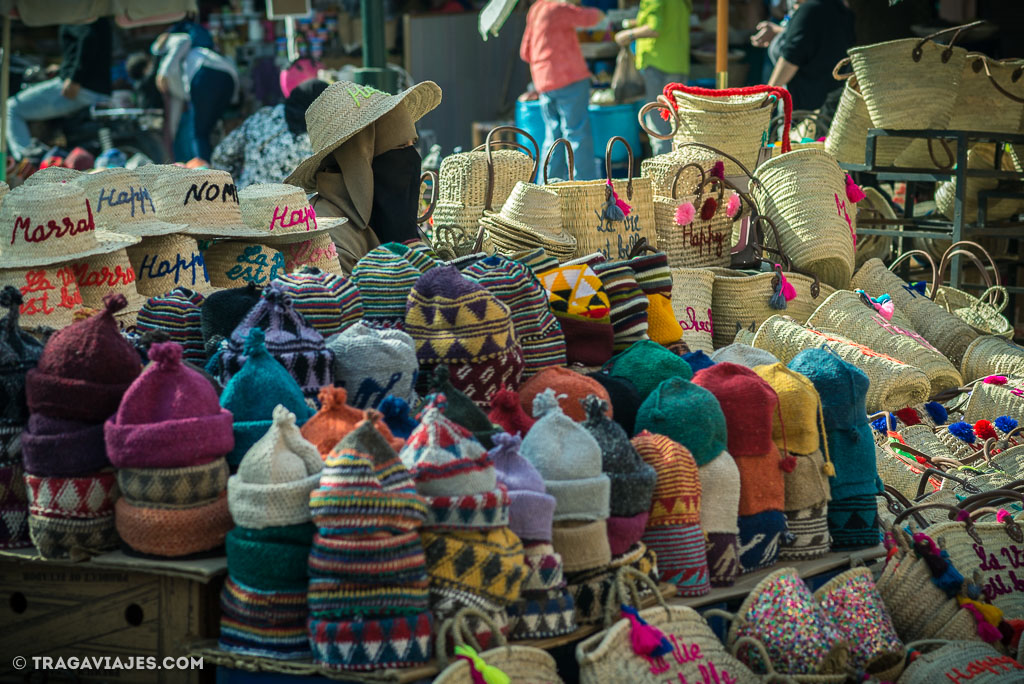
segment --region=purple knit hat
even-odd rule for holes
[[[509,528],[525,542],[543,541],[551,542],[552,524],[556,501],[554,497],[546,493],[544,481],[540,474],[532,464],[518,453],[521,437],[502,432],[493,436],[495,447],[488,452],[497,470],[498,482],[507,488],[510,500]]]
[[[182,346],[171,342],[151,345],[148,355],[151,362],[126,392],[117,413],[105,423],[105,436],[109,460],[118,468],[176,468],[205,464],[230,452],[234,446],[233,415],[220,406],[216,392],[205,377],[182,363]]]
[[[104,427],[102,423],[90,423],[49,417],[44,414],[34,413],[29,418],[28,424],[21,436],[22,456],[26,472],[33,475],[53,477],[66,477],[90,474],[109,466],[104,438]]]

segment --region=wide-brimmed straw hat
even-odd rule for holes
[[[122,168],[112,168],[98,172],[79,176],[72,183],[83,190],[92,205],[97,226],[113,232],[144,237],[184,232],[187,228],[187,224],[164,222],[157,217],[154,204],[146,182],[134,171]]]
[[[90,256],[115,252],[138,242],[140,238],[97,229],[93,208],[81,189],[70,184],[44,184],[17,188],[6,195],[0,208],[0,228],[4,232],[0,244],[0,268],[9,269],[48,265],[77,260]]]
[[[309,189],[315,188],[315,175],[322,161],[343,143],[399,105],[404,105],[414,123],[441,103],[441,88],[433,81],[424,81],[396,95],[391,95],[367,86],[345,81],[340,81],[330,85],[306,110],[306,119],[313,155],[303,161],[285,181]]]
[[[488,231],[496,247],[505,254],[524,249],[542,247],[548,253],[563,261],[571,257],[577,248],[576,238],[564,230],[562,223],[560,200],[554,192],[536,184],[518,182],[499,212],[487,211],[479,221]]]
[[[242,219],[251,228],[261,231],[263,235],[261,241],[271,244],[299,242],[347,222],[347,217],[317,217],[307,198],[306,192],[301,187],[285,184],[253,184],[238,192]]]
[[[264,236],[267,231],[251,228],[242,219],[237,188],[230,174],[224,171],[208,169],[196,169],[161,174],[148,186],[157,214],[163,221],[186,224],[188,234],[211,238],[251,238]]]
[[[80,171],[59,166],[51,166],[37,171],[24,180],[23,186],[29,186],[53,183],[63,183],[72,181],[84,174]]]

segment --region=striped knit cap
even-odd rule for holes
[[[342,275],[324,272],[314,267],[306,266],[297,272],[278,276],[274,281],[281,283],[283,291],[291,297],[294,309],[314,328],[320,332],[325,338],[340,332],[363,317],[363,309],[359,291],[352,280]]]
[[[543,248],[537,248],[518,252],[511,255],[511,259],[525,265],[535,274],[539,274],[558,267],[558,261],[555,257],[548,255]]]
[[[326,459],[340,441],[350,433],[367,417],[372,417],[372,413],[356,409],[346,404],[347,394],[344,388],[329,386],[321,389],[318,397],[321,407],[303,426],[301,430],[302,436],[316,446],[321,456]],[[386,439],[393,449],[402,449],[404,441],[394,437],[386,425],[381,421],[373,421],[376,427]]]
[[[294,591],[264,591],[245,585],[228,576],[220,595],[221,616],[218,648],[225,651],[248,655],[284,660],[309,659],[310,651],[306,623],[308,615],[307,595],[305,589]]]
[[[614,331],[610,317],[611,305],[600,279],[588,265],[564,265],[537,275],[548,295],[550,309],[560,321],[566,341],[567,362],[587,365],[601,365],[613,354],[614,340]]]
[[[482,407],[488,407],[492,396],[503,386],[517,390],[523,369],[522,350],[517,342],[509,308],[479,284],[462,276],[454,266],[443,266],[431,270],[420,278],[409,295],[405,319],[405,330],[415,339],[421,371],[443,364],[450,367],[452,384]]]
[[[426,244],[419,240],[415,240],[407,243],[399,243],[391,242],[381,245],[396,254],[402,256],[422,273],[426,273],[429,270],[441,264],[435,255]]]
[[[328,346],[334,354],[334,370],[335,384],[347,389],[349,403],[357,408],[375,408],[389,395],[411,403],[416,402],[415,385],[419,367],[413,338],[401,330],[376,328],[363,321],[359,321],[328,340]]]
[[[546,291],[527,266],[496,254],[478,261],[461,271],[465,277],[480,284],[507,306],[510,312],[517,340],[522,348],[524,363],[523,377],[528,377],[548,366],[562,366],[566,363],[564,334],[558,321],[549,309]]]
[[[610,261],[597,264],[592,268],[600,279],[609,298],[611,309],[610,315],[614,331],[614,348],[616,352],[623,351],[635,342],[647,338],[648,314],[647,316],[648,302],[646,295],[637,282],[635,274],[626,261]]]
[[[201,311],[205,299],[203,295],[184,287],[178,287],[165,294],[149,298],[138,314],[137,319],[137,332],[142,333],[153,331],[165,331],[170,341],[176,342],[182,346],[184,360],[203,366],[207,360],[201,325]]]
[[[352,271],[351,277],[358,287],[364,311],[363,317],[369,324],[380,327],[403,327],[406,313],[406,304],[407,296],[422,274],[405,256],[393,252],[386,246],[378,246],[359,259]]]
[[[664,252],[655,252],[630,259],[628,263],[635,273],[637,282],[648,299],[648,336],[658,344],[668,345],[679,341],[684,334],[671,306],[672,279],[667,256]]]

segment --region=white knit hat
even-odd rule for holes
[[[279,404],[273,411],[273,422],[267,433],[248,450],[240,463],[238,473],[229,478],[227,486],[229,510],[236,524],[243,527],[258,529],[303,523],[310,520],[309,495],[318,485],[323,462],[317,449],[301,435],[296,423],[296,416]]]
[[[358,321],[340,333],[328,339],[327,345],[334,353],[334,370],[335,384],[344,387],[348,393],[348,403],[358,409],[375,408],[388,394],[401,398],[412,406],[416,400],[414,387],[419,367],[414,340],[410,335],[400,330],[375,328],[362,321]]]

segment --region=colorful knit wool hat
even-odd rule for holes
[[[240,369],[228,382],[220,398],[220,405],[232,413],[235,446],[227,456],[229,464],[236,468],[247,451],[271,429],[275,407],[280,405],[296,416],[299,425],[304,424],[312,414],[296,381],[280,363],[269,354],[264,343],[265,333],[259,328],[251,328],[248,332],[245,349],[245,361]]]
[[[227,485],[229,509],[236,524],[250,528],[259,528],[296,524],[310,520],[309,495],[318,484],[323,462],[316,448],[302,437],[296,424],[296,415],[279,404],[273,411],[273,422],[268,432],[248,450],[240,463],[237,474],[229,479]]]
[[[325,338],[341,332],[362,318],[363,310],[359,292],[354,282],[345,276],[326,272],[314,267],[306,266],[293,273],[279,275],[275,280],[282,284],[284,292],[290,296],[295,310],[303,316],[309,324],[320,332]]]
[[[201,311],[201,326],[204,343],[208,343],[215,337],[228,338],[249,312],[261,299],[261,289],[252,283],[241,287],[219,290],[208,295],[203,303]]]
[[[334,355],[326,346],[322,335],[309,325],[294,308],[291,300],[280,283],[271,283],[264,290],[260,300],[249,312],[234,330],[221,353],[222,374],[220,379],[226,384],[235,373],[239,372],[246,360],[245,350],[246,342],[250,329],[258,327],[264,330],[266,347],[269,353],[282,364],[296,380],[307,398],[315,399],[321,387],[333,384],[333,367]]]
[[[309,562],[310,552],[316,529],[310,522],[292,525],[257,529],[235,526],[226,536],[225,549],[229,574],[234,580],[261,591],[306,592],[310,582]]]
[[[207,380],[198,372],[182,365],[182,348],[177,344],[169,342],[152,345],[149,351],[151,363],[127,390],[116,414],[107,420],[104,429],[108,455],[115,467],[143,467],[170,468],[202,464],[223,456],[233,449],[232,414],[220,406],[215,392]]]
[[[395,437],[406,441],[419,422],[410,415],[411,409],[408,403],[403,399],[388,394],[380,403],[377,409],[383,414],[383,420]]]
[[[23,298],[19,290],[11,285],[0,289],[0,309],[4,310],[4,316],[0,320],[0,431],[16,426],[24,426],[28,419],[28,408],[25,397],[26,373],[36,366],[43,352],[44,345],[32,336],[19,329],[19,308],[23,302]],[[7,442],[0,432],[0,461],[5,460]]]
[[[735,461],[725,450],[720,455],[698,468],[702,492],[701,525],[707,540],[707,559],[712,586],[731,586],[740,571],[738,514],[741,488],[740,473]]]
[[[429,394],[426,398],[428,402],[434,395],[443,394],[446,400],[446,405],[442,408],[445,416],[472,432],[475,438],[486,448],[493,448],[492,437],[503,430],[499,427],[493,424],[486,413],[466,395],[455,387],[450,380],[450,372],[447,366],[442,365],[435,368],[433,372],[425,374],[428,379]]]
[[[779,411],[773,418],[772,438],[780,450],[785,449],[794,454],[810,454],[820,449],[821,424],[821,401],[813,383],[805,376],[790,369],[780,362],[753,367],[754,372],[769,384],[776,393],[779,401]]]
[[[202,503],[209,503],[220,497],[227,485],[230,472],[225,459],[216,459],[204,464],[179,468],[124,468],[116,470],[120,496],[138,506],[187,507]]]
[[[178,287],[166,294],[150,297],[137,316],[136,329],[141,334],[152,331],[162,331],[167,333],[169,340],[182,345],[184,360],[195,364],[204,365],[207,360],[201,325],[201,311],[205,299],[203,295],[184,287]]]
[[[422,272],[405,257],[392,251],[386,246],[382,245],[375,248],[360,258],[353,269],[351,277],[358,288],[364,311],[363,318],[369,324],[377,327],[402,328],[405,322],[407,299]]]
[[[535,421],[523,409],[517,392],[502,388],[492,400],[492,408],[487,418],[493,423],[503,428],[508,434],[523,436],[528,433]]]
[[[323,667],[334,670],[376,670],[386,668],[399,668],[423,665],[430,661],[432,653],[433,621],[429,611],[410,615],[404,615],[391,618],[343,620],[324,620],[311,618],[308,623],[308,636],[313,656],[313,662]]]
[[[614,352],[621,352],[634,343],[647,338],[647,318],[648,300],[636,280],[635,274],[626,261],[611,261],[593,265],[594,273],[599,277],[608,296],[611,308],[610,317],[614,332]]]
[[[563,412],[575,421],[581,422],[587,418],[581,401],[592,394],[608,402],[611,397],[599,381],[567,368],[560,367],[545,369],[524,383],[519,390],[519,397],[522,408],[528,414],[532,414],[535,397],[548,389],[552,389]],[[613,415],[609,405],[608,417],[612,419]]]
[[[643,461],[632,445],[624,429],[605,415],[607,403],[592,395],[583,400],[587,418],[582,425],[595,439],[601,448],[602,458],[602,470],[611,479],[610,514],[608,523],[609,541],[613,555],[620,555],[630,549],[642,536],[647,524],[657,475],[654,469]]]
[[[123,395],[142,370],[138,356],[132,346],[121,335],[114,314],[127,306],[127,301],[123,295],[111,295],[106,298],[103,312],[60,330],[49,338],[35,368],[27,372],[25,389],[28,407],[33,413],[42,413],[53,417],[98,423],[105,420],[117,411]]]
[[[507,489],[510,501],[508,526],[524,543],[540,541],[551,542],[551,531],[556,502],[553,496],[547,494],[542,476],[531,463],[520,455],[519,448],[522,440],[518,436],[506,433],[500,433],[494,437],[496,445],[489,453],[497,472],[498,482]]]
[[[222,492],[220,497],[208,503],[185,507],[166,508],[145,506],[131,503],[124,497],[118,499],[115,506],[115,517],[117,532],[121,539],[125,550],[140,555],[163,558],[179,558],[212,551],[223,545],[227,534],[234,525],[228,508],[226,495]]]
[[[398,255],[402,256],[422,273],[426,273],[429,270],[441,264],[436,255],[427,245],[420,240],[414,240],[403,243],[390,242],[381,245]]]
[[[487,528],[508,526],[509,516],[509,496],[506,489],[498,485],[496,471],[486,451],[467,429],[443,415],[444,395],[436,395],[427,405],[419,417],[420,423],[410,436],[399,455],[403,463],[413,475],[417,489],[428,501],[428,518],[424,527],[437,528]]]
[[[671,302],[672,280],[667,254],[663,252],[654,252],[632,258],[626,263],[633,269],[638,284],[648,299],[648,335],[651,340],[666,346],[679,341],[683,336],[683,330],[672,309]]]
[[[778,359],[768,351],[742,343],[734,343],[713,351],[710,358],[716,363],[732,363],[749,368],[757,366],[778,363]]]
[[[324,459],[332,452],[337,444],[367,418],[368,413],[346,405],[347,393],[343,388],[328,386],[321,389],[318,398],[320,409],[301,428],[302,436],[313,444]],[[393,436],[386,424],[375,420],[374,424],[388,442],[392,449],[399,450],[404,446],[404,441]]]
[[[53,418],[41,413],[30,414],[27,425],[20,438],[21,454],[26,471],[31,474],[50,477],[62,477],[83,476],[110,467],[105,441],[103,424]]]
[[[684,360],[688,363],[694,373],[709,367],[716,363],[702,350],[698,350],[696,351],[687,353],[683,355]]]
[[[587,366],[597,366],[608,360],[614,351],[614,329],[611,322],[611,305],[600,279],[589,266],[581,265],[563,266],[538,274],[538,278],[547,292],[550,310],[560,322],[566,343],[566,358],[569,363],[580,363]]]
[[[117,497],[116,476],[111,470],[78,477],[42,477],[26,474],[24,484],[28,500],[28,528],[31,540],[42,557],[47,559],[67,557],[77,560],[117,547],[117,536],[114,526],[114,502]]]
[[[311,655],[307,629],[308,609],[306,591],[265,591],[244,585],[229,576],[226,580],[220,595],[221,616],[218,648],[225,651],[245,655],[283,660],[309,659]]]
[[[689,381],[693,374],[691,367],[684,359],[652,340],[641,340],[610,360],[605,366],[610,375],[627,378],[634,384],[642,397],[646,398],[663,381],[672,377],[679,377]]]
[[[539,274],[558,267],[558,260],[554,257],[547,254],[544,248],[534,248],[513,253],[510,258],[528,267],[535,274]]]
[[[620,424],[628,435],[634,434],[637,413],[644,397],[641,397],[635,385],[630,379],[611,375],[602,371],[596,371],[586,375],[601,384],[607,393],[610,406],[616,422]]]
[[[577,621],[581,624],[598,624],[602,621],[608,598],[620,569],[628,567],[649,577],[656,586],[658,579],[655,555],[642,542],[638,542],[626,553],[614,557],[605,565],[582,571],[570,571],[566,564],[566,581],[574,601]],[[652,590],[645,586],[638,591],[641,599],[652,596]]]
[[[462,276],[454,266],[444,266],[430,270],[419,279],[409,296],[405,320],[405,329],[414,339],[421,369],[425,371],[439,365],[449,365],[452,383],[480,406],[488,409],[492,397],[502,387],[518,389],[523,367],[522,351],[518,343],[508,307],[481,285]]]
[[[687,449],[666,437],[643,431],[632,439],[632,444],[644,462],[656,471],[657,481],[653,494],[649,518],[642,542],[657,554],[660,579],[676,585],[683,596],[700,596],[710,591],[710,584],[704,536],[701,527],[701,484],[697,464]]]
[[[674,377],[664,381],[645,399],[637,414],[636,427],[637,432],[644,430],[667,437],[689,449],[699,467],[707,464],[724,452],[727,447],[727,437],[726,420],[718,401],[711,392],[682,378]]]
[[[463,270],[461,275],[481,285],[508,307],[517,339],[522,349],[524,366],[523,377],[529,377],[545,367],[562,366],[566,364],[565,338],[558,320],[550,311],[546,292],[531,270],[522,264],[499,255],[493,255],[477,261]]]
[[[588,431],[563,413],[553,390],[547,389],[534,399],[534,416],[538,420],[520,445],[520,454],[534,466],[544,479],[547,492],[557,500],[553,521],[584,521],[605,520],[609,517],[611,480],[602,471],[601,447]]]
[[[376,408],[385,397],[391,395],[410,403],[416,402],[415,385],[419,367],[414,340],[402,330],[376,328],[363,321],[357,321],[342,332],[330,338],[327,343],[334,356],[334,383],[348,391],[350,404],[357,408]]]
[[[519,598],[522,583],[527,574],[522,542],[506,525],[487,529],[435,530],[426,528],[421,532],[432,594],[444,594],[447,589],[482,597],[503,607]]]

